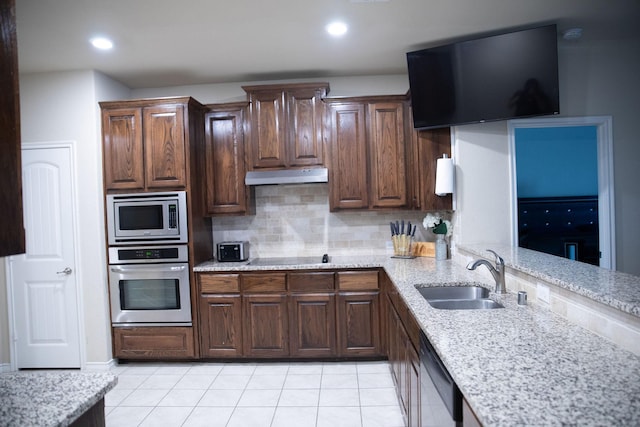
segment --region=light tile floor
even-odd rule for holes
[[[305,362],[301,363],[200,363],[152,364],[144,363],[122,364],[112,369],[118,375],[118,385],[105,396],[106,427],[150,426],[157,427],[193,427],[197,426],[218,427],[404,427],[404,422],[387,362],[327,362],[323,363]]]

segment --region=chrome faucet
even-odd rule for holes
[[[505,268],[504,261],[495,251],[488,249],[486,250],[493,254],[496,259],[495,264],[495,268],[491,263],[491,262],[485,259],[478,259],[469,263],[466,268],[470,270],[475,270],[479,265],[483,265],[487,267],[492,275],[495,281],[495,293],[499,293],[502,294],[506,293],[505,276]]]

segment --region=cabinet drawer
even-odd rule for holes
[[[289,290],[296,292],[317,291],[334,290],[334,272],[313,272],[311,273],[289,273]]]
[[[192,358],[195,356],[195,347],[192,327],[136,327],[134,328],[113,328],[113,338],[114,356],[125,359]]]
[[[199,274],[200,292],[205,294],[212,293],[235,293],[239,292],[239,274]]]
[[[378,276],[378,271],[347,271],[345,272],[337,272],[337,279],[339,290],[357,291],[368,290],[375,290],[379,289]]]
[[[271,292],[286,291],[286,286],[285,273],[250,273],[242,275],[242,288],[243,292]]]

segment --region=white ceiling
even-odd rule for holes
[[[360,75],[406,74],[406,52],[455,39],[530,27],[540,24],[557,23],[559,31],[576,26],[584,28],[582,43],[604,39],[640,38],[640,0],[290,0],[16,0],[20,73],[87,69],[98,70],[132,88],[159,87],[193,84]],[[332,39],[323,29],[329,21],[338,17],[349,25],[349,33],[340,39]],[[115,48],[108,52],[96,52],[87,41],[94,35],[106,35],[114,40]]]

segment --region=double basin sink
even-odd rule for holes
[[[428,287],[417,285],[416,288],[432,307],[438,309],[459,310],[482,309],[490,309],[505,308],[502,304],[489,299],[489,290],[481,286],[473,285],[462,285],[446,286]]]

